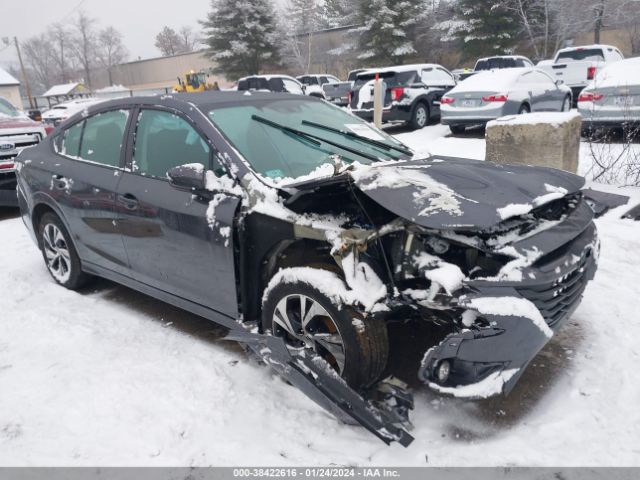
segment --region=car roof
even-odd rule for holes
[[[199,93],[180,93],[165,95],[143,96],[126,97],[107,101],[89,107],[89,113],[117,108],[124,108],[138,106],[162,106],[173,107],[177,101],[184,106],[195,107],[203,111],[234,105],[258,103],[265,100],[281,101],[286,100],[321,101],[317,98],[286,93],[238,91],[210,91]]]
[[[500,58],[515,58],[524,59],[530,61],[527,57],[520,55],[494,55],[496,56],[492,56],[480,58],[476,61],[483,61],[491,59]]]
[[[601,44],[592,44],[590,45],[583,45],[577,46],[567,47],[560,49],[557,53],[567,52],[572,51],[578,50],[595,49],[607,49],[620,50],[616,47],[611,45]]]
[[[265,79],[268,80],[276,78],[283,78],[295,80],[296,79],[292,77],[287,75],[279,74],[267,74],[263,75],[252,75],[244,77],[238,80],[239,81],[245,80],[253,78]]]
[[[377,68],[365,70],[359,73],[358,75],[376,73],[396,72],[399,73],[405,72],[414,71],[426,68],[445,68],[438,64],[411,64],[409,65],[401,65],[389,67]]]

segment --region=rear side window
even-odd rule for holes
[[[200,164],[209,169],[210,147],[195,129],[184,119],[172,113],[158,110],[143,110],[139,116],[136,130],[132,170],[140,174],[165,179],[168,171],[174,167],[187,164]]]
[[[566,62],[583,61],[604,61],[604,55],[602,49],[579,49],[575,50],[572,50],[559,53],[557,59],[558,62]]]
[[[379,73],[380,80],[383,80],[387,88],[390,88],[400,86],[407,86],[418,82],[419,76],[417,71],[409,71],[405,72],[383,72]],[[375,79],[377,73],[369,73],[367,74],[360,74],[357,79],[354,85],[354,89],[358,89],[368,82]]]
[[[118,167],[120,163],[120,159],[124,136],[129,112],[126,110],[119,110],[98,114],[86,120],[81,142],[80,157],[85,160],[94,162],[113,167]]]
[[[79,154],[82,131],[85,121],[78,123],[64,131],[61,135],[61,140],[59,144],[58,152],[64,155],[77,158]]]

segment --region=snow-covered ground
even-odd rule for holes
[[[637,303],[640,293],[640,223],[618,218],[629,206],[611,212],[597,222],[603,244],[599,272],[586,291],[585,299],[565,329],[544,348],[508,398],[471,402],[441,397],[423,388],[416,392],[414,443],[406,449],[398,445],[386,446],[361,428],[342,425],[267,369],[249,361],[238,345],[222,340],[222,331],[208,322],[123,287],[101,280],[84,293],[73,293],[56,286],[46,272],[40,256],[15,212],[0,210],[0,289],[4,292],[0,317],[0,466],[11,465],[200,465],[431,465],[640,465],[640,383],[640,325]],[[480,159],[484,158],[484,141],[473,133],[461,138],[445,137],[449,129],[437,124],[413,133],[397,133],[400,139],[416,149]],[[630,195],[636,204],[640,202],[640,188],[597,187]],[[589,154],[583,154],[582,170]]]

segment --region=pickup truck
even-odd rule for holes
[[[36,145],[42,141],[52,129],[48,129],[41,123],[35,122],[17,110],[4,98],[0,97],[0,207],[18,207],[14,158],[23,150]]]
[[[347,82],[329,83],[323,85],[324,98],[329,102],[342,107],[350,105],[349,104],[352,88],[358,74],[365,71],[365,69],[359,69],[349,72]]]
[[[559,50],[552,61],[542,61],[537,66],[545,71],[555,79],[571,88],[574,106],[576,105],[581,91],[592,81],[601,69],[610,64],[625,59],[617,47],[606,45],[589,45],[589,46],[567,47]]]

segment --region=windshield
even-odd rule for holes
[[[602,49],[576,49],[578,50],[573,50],[562,52],[558,54],[557,61],[569,62],[580,61],[604,61],[604,55]]]
[[[2,115],[12,117],[16,117],[20,116],[19,112],[7,101],[1,98],[0,99],[0,115]]]
[[[370,165],[373,161],[371,157],[385,160],[406,159],[406,154],[383,146],[397,147],[402,145],[388,135],[373,128],[361,120],[328,103],[304,99],[293,98],[285,100],[256,100],[250,103],[224,105],[210,111],[209,116],[229,140],[249,162],[254,170],[262,176],[276,180],[293,179],[308,175],[322,165],[333,163],[336,155],[346,164],[357,162]],[[263,121],[256,121],[255,117],[308,134],[309,138],[269,125]],[[345,135],[349,132],[362,136],[363,140]],[[320,128],[316,125],[322,125],[338,131],[332,131]],[[342,145],[350,150],[345,150],[335,145]],[[368,143],[371,139],[381,144]],[[326,139],[329,143],[315,138]]]

